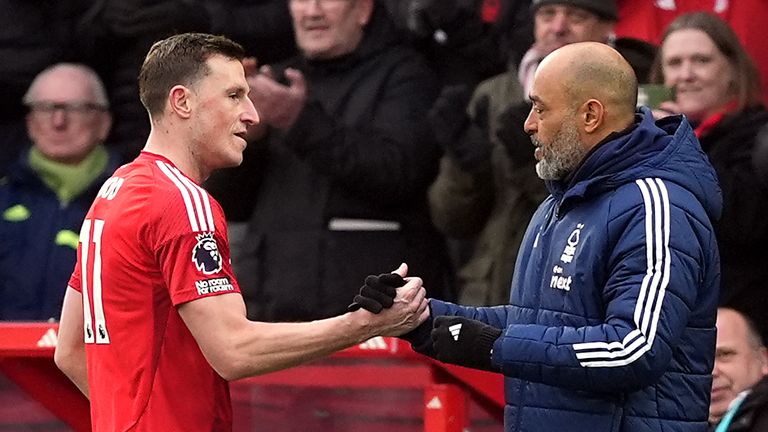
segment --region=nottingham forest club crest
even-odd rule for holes
[[[192,252],[192,259],[197,269],[206,275],[217,273],[222,269],[222,258],[218,250],[218,247],[212,233],[204,233],[196,236],[197,242]]]

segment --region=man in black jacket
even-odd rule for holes
[[[437,91],[435,80],[420,55],[400,43],[385,8],[374,0],[289,0],[289,5],[300,55],[279,66],[258,68],[250,74],[251,97],[263,123],[250,131],[252,137],[235,191],[231,172],[227,182],[215,179],[207,185],[231,217],[249,217],[243,251],[233,258],[251,319],[265,320],[304,320],[328,317],[345,311],[352,290],[364,276],[406,261],[424,279],[429,295],[450,300],[447,259],[442,240],[430,223],[425,193],[437,170],[439,151],[424,120]],[[254,206],[248,202],[247,195],[256,200]]]

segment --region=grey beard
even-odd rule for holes
[[[564,124],[555,136],[549,146],[545,148],[538,139],[532,136],[531,139],[535,146],[542,148],[543,153],[543,157],[535,166],[537,175],[544,180],[563,180],[576,169],[583,159],[587,152],[580,141],[577,130],[572,125]]]

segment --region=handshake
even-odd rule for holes
[[[398,337],[411,343],[414,350],[420,353],[437,359],[443,362],[478,369],[498,372],[499,368],[492,363],[493,344],[501,336],[502,330],[479,321],[459,316],[440,316],[433,318],[430,313],[426,320],[410,331]],[[387,273],[367,276],[363,285],[353,301],[348,307],[348,311],[353,312],[362,308],[374,314],[378,314],[394,305],[397,298],[397,289],[405,285],[406,281],[399,273]]]

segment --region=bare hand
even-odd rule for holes
[[[289,68],[285,70],[285,75],[289,82],[287,86],[280,83],[275,79],[272,69],[268,66],[262,66],[257,73],[247,74],[247,80],[251,90],[249,96],[258,112],[262,123],[280,129],[289,129],[294,124],[306,102],[307,94],[306,84],[301,71]]]
[[[665,101],[660,103],[658,108],[652,110],[652,114],[655,120],[659,120],[659,119],[673,115],[680,114],[680,109],[678,104],[673,101]]]
[[[423,282],[419,277],[406,277],[408,269],[407,265],[403,264],[394,272],[405,278],[407,284],[398,288],[392,307],[383,310],[378,314],[373,314],[363,309],[353,312],[362,316],[368,320],[373,332],[373,336],[397,336],[409,332],[423,322],[428,319],[430,312]]]

